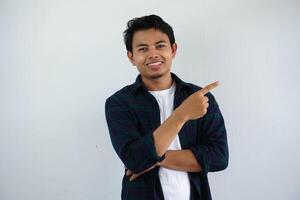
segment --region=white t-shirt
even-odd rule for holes
[[[165,200],[190,200],[190,184],[187,172],[174,170],[165,168],[160,166],[159,173],[159,177],[161,184]],[[157,91],[148,91],[153,95],[157,101],[159,106],[160,112],[161,124],[169,117],[172,112],[174,108],[174,96],[176,88],[175,82],[173,82],[172,86],[168,89]],[[181,146],[178,135],[177,135],[168,148],[168,150],[180,150]]]

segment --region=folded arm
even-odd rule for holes
[[[165,155],[165,159],[158,165],[162,167],[163,167],[180,171],[193,172],[199,172],[203,169],[202,168],[195,157],[192,151],[188,149],[184,150],[171,150],[167,151]]]
[[[202,118],[198,120],[198,143],[192,146],[188,149],[180,150],[170,150],[166,152],[164,160],[155,165],[171,169],[182,171],[191,172],[200,172],[206,174],[209,172],[219,171],[225,169],[228,165],[229,154],[228,153],[227,136],[224,121],[222,115],[216,102],[213,96],[209,94],[211,103],[207,114]]]
[[[149,132],[142,135],[137,128],[138,126],[135,121],[133,116],[130,113],[128,106],[123,104],[120,100],[108,98],[105,105],[106,118],[113,147],[120,158],[126,167],[128,169],[134,173],[139,174],[146,171],[153,166],[164,159],[163,155],[164,155],[169,145],[176,136],[184,124],[185,122],[174,113],[154,131],[148,130]]]

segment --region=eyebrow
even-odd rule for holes
[[[137,46],[136,44],[136,49],[137,47],[148,46],[147,44],[138,44]],[[163,40],[159,40],[161,41],[156,42],[155,45],[161,43],[165,43],[167,42]]]

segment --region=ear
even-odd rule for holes
[[[172,58],[174,58],[176,54],[177,50],[177,44],[175,43],[171,45],[172,51]]]
[[[127,51],[127,56],[129,60],[132,64],[133,66],[137,65],[135,63],[135,61],[133,57],[133,53],[131,51]]]

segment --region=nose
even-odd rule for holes
[[[159,57],[159,55],[157,54],[150,54],[149,57],[149,59],[158,59]]]
[[[150,48],[152,49],[149,49],[149,54],[148,58],[151,59],[158,59],[159,57],[158,51],[154,48]]]

